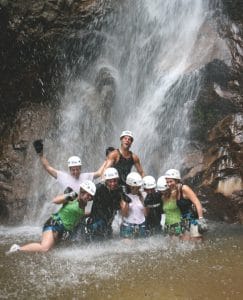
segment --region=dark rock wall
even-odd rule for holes
[[[219,19],[218,30],[220,34],[226,41],[231,54],[231,61],[227,65],[225,61],[215,60],[206,65],[201,71],[203,72],[202,88],[193,112],[191,136],[192,140],[196,145],[185,161],[185,179],[195,187],[208,212],[208,216],[222,221],[235,222],[239,222],[243,223],[243,207],[242,203],[243,175],[243,86],[243,44],[242,40],[243,34],[243,1],[222,1],[223,6],[224,18]]]
[[[40,136],[45,136],[55,121],[55,111],[59,105],[58,101],[57,92],[62,90],[64,63],[69,63],[74,72],[84,73],[90,62],[95,60],[98,53],[92,52],[85,46],[88,40],[97,39],[97,31],[103,22],[105,14],[109,13],[114,1],[47,0],[43,1],[19,0],[0,0],[0,103],[1,107],[0,122],[0,223],[16,223],[22,221],[26,211],[26,196],[28,189],[28,182],[32,179],[29,170],[35,156],[33,152],[32,141]],[[204,66],[201,70],[203,76],[202,89],[192,115],[191,136],[191,149],[185,159],[183,173],[186,181],[194,187],[207,210],[207,217],[232,222],[243,222],[243,190],[242,178],[243,174],[242,161],[243,93],[243,1],[229,1],[223,0],[222,4],[224,19],[219,18],[218,29],[221,36],[226,40],[231,56],[230,64],[222,60],[216,59]],[[82,69],[75,69],[75,60],[79,58],[81,51],[84,56]],[[101,79],[97,84],[97,91],[101,90]],[[219,5],[220,1],[215,1],[214,5]],[[102,36],[98,42],[102,45]]]
[[[75,68],[75,72],[83,73],[90,62],[95,60],[97,54],[85,46],[95,38],[101,45],[102,37],[98,40],[96,33],[105,15],[110,9],[110,1],[82,0],[44,0],[39,1],[25,0],[12,1],[0,0],[0,104],[1,108],[0,123],[0,223],[17,223],[23,220],[26,211],[28,187],[28,183],[31,179],[31,168],[35,156],[32,145],[33,140],[42,136],[47,136],[55,124],[55,112],[59,106],[57,91],[61,92],[63,88],[63,69],[68,63],[70,68],[75,67],[75,63],[82,52],[84,56],[82,70]]]

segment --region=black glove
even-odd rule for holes
[[[208,227],[205,219],[203,218],[199,218],[197,222],[198,224],[198,230],[200,234],[201,234],[207,231],[208,229]]]
[[[68,187],[64,190],[64,194],[67,194],[73,191],[74,190],[70,187]]]
[[[33,143],[33,145],[37,154],[41,154],[43,151],[43,140],[41,139],[37,140],[36,139]]]
[[[127,203],[131,203],[132,201],[132,199],[130,197],[125,194],[123,198],[123,200]]]
[[[71,201],[77,198],[78,196],[78,194],[76,192],[72,191],[72,192],[65,194],[65,200],[70,201]]]

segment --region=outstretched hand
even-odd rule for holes
[[[34,148],[37,154],[41,154],[43,151],[43,140],[41,139],[37,140],[36,139],[33,143]]]
[[[201,232],[201,234],[207,231],[208,229],[208,227],[205,219],[203,218],[201,218],[197,221],[198,225],[198,230],[200,234]]]

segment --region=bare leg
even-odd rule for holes
[[[201,242],[203,241],[203,237],[201,235],[195,236],[191,236],[190,232],[186,231],[186,233],[181,236],[180,239],[183,241],[188,241]]]
[[[31,243],[20,247],[20,251],[31,252],[46,252],[50,250],[54,245],[56,241],[57,237],[57,233],[50,230],[42,233],[42,241],[39,243]]]

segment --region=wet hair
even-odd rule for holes
[[[162,192],[160,192],[161,198],[164,200],[168,200],[172,195],[170,194],[172,194],[170,190],[171,189],[168,189]]]
[[[112,152],[116,149],[115,148],[110,146],[111,147],[106,148],[105,153],[106,157],[107,156]]]

